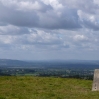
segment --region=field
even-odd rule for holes
[[[4,77],[0,77],[0,99],[99,99],[99,92],[93,92],[91,91],[92,85],[92,81],[90,80],[72,79],[66,78],[62,78],[46,77],[41,77],[25,76],[2,76]]]

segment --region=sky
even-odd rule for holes
[[[3,59],[9,59],[30,60],[66,60],[70,59],[89,60],[99,60],[99,0],[0,0],[0,58]]]

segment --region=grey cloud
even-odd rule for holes
[[[0,26],[5,26],[9,24],[3,23],[5,22],[0,22]]]
[[[99,30],[99,23],[97,22],[92,22],[88,20],[83,20],[83,25],[86,27],[94,30],[97,31]]]
[[[86,51],[94,50],[98,50],[99,46],[98,48],[99,43],[98,45],[97,34],[96,36],[97,32],[95,35],[95,31],[88,31],[87,29],[87,32],[85,31],[81,32],[80,30],[80,33],[75,34],[77,35],[72,35],[72,39],[73,38],[70,43],[71,43],[71,47],[72,45],[74,49],[81,50],[88,50]],[[86,32],[84,33],[82,32]]]
[[[0,12],[3,14],[0,14],[0,22],[8,24],[16,25],[17,26],[32,27],[42,28],[57,29],[62,28],[66,29],[70,29],[81,28],[79,21],[79,18],[77,14],[77,11],[75,10],[64,8],[59,10],[59,12],[62,14],[59,16],[57,15],[57,11],[53,11],[55,10],[50,7],[52,6],[46,5],[44,9],[48,9],[47,12],[38,12],[38,11],[36,12],[35,10],[29,11],[20,10],[14,9],[12,6],[11,8],[6,6],[2,5],[2,3],[0,3]],[[44,5],[44,3],[40,1],[39,1],[41,5]]]
[[[34,45],[59,45],[63,42],[62,41],[61,39],[56,36],[58,35],[54,35],[47,33],[35,33],[37,34],[24,35],[25,36],[20,39],[19,38],[19,42],[21,39],[21,42],[20,43]]]
[[[82,28],[82,26],[89,28],[89,27],[95,29],[93,30],[98,30],[98,25],[93,24],[91,21],[91,20],[86,19],[86,15],[84,18],[83,12],[81,16],[79,16],[78,14],[78,10],[82,10],[81,11],[90,15],[91,12],[94,12],[93,15],[95,12],[96,11],[94,10],[99,9],[93,1],[94,0],[90,0],[88,4],[86,0],[80,2],[79,0],[71,0],[67,2],[67,0],[63,1],[60,1],[60,5],[61,4],[64,6],[57,8],[58,9],[53,8],[51,4],[46,5],[43,1],[39,0],[36,1],[36,0],[31,1],[31,0],[28,1],[22,0],[21,1],[15,0],[16,2],[17,3],[23,2],[24,3],[19,5],[20,6],[18,10],[18,4],[16,4],[15,8],[14,6],[11,6],[15,4],[15,3],[9,4],[11,5],[9,6],[6,5],[8,4],[4,4],[6,0],[2,3],[1,1],[0,4],[0,13],[1,11],[0,17],[0,21],[1,25],[7,24],[11,24],[16,26],[27,27],[45,28],[48,29],[77,29]],[[40,10],[37,10],[33,8],[31,11],[32,7],[31,5],[30,10],[27,5],[32,4],[39,7],[36,8]],[[81,20],[81,17],[83,14],[84,19],[82,18]],[[34,3],[37,2],[37,4]],[[64,5],[65,3],[67,5]],[[95,16],[97,15],[96,13]],[[14,2],[13,0],[12,2]],[[73,7],[72,5],[73,3]],[[25,9],[26,7],[26,11]],[[82,21],[83,19],[83,23]],[[28,3],[29,1],[29,4]]]
[[[29,13],[26,12],[18,11],[7,8],[2,9],[4,10],[0,9],[0,12],[3,14],[0,14],[0,20],[3,24],[3,21],[5,23],[12,24],[18,26],[36,26],[39,19],[36,13],[34,12],[30,13],[32,12],[27,12]]]
[[[81,0],[83,1],[77,0],[69,0],[71,1],[65,0],[63,1],[59,0],[60,3],[65,6],[76,9],[81,10],[87,13],[89,13],[96,14],[96,10],[99,9],[99,8],[98,4],[94,3],[94,0]]]
[[[10,2],[8,4],[4,2],[7,2],[7,0],[1,0],[0,3],[0,23],[1,27],[3,25],[11,24],[12,25],[24,27],[32,27],[50,29],[69,29],[69,30],[73,29],[77,29],[82,28],[83,25],[86,28],[93,28],[93,30],[98,30],[99,24],[97,24],[97,25],[91,22],[85,14],[85,16],[83,15],[84,13],[89,15],[91,14],[95,15],[95,18],[98,17],[98,14],[96,10],[99,10],[98,5],[95,5],[97,4],[93,2],[93,0],[88,1],[88,3],[87,4],[87,0],[81,1],[76,0],[72,0],[67,2],[67,0],[61,1],[57,1],[58,3],[57,6],[49,3],[50,4],[45,4],[43,1],[39,0],[31,0],[27,1],[23,0],[14,0],[16,1],[10,0]],[[82,11],[82,15],[80,15],[78,14],[78,10],[80,10]],[[61,7],[58,4],[62,4]],[[52,3],[56,1],[51,1]],[[31,6],[34,5],[35,7]],[[97,21],[98,20],[94,21],[97,22]],[[19,2],[19,6],[18,4]],[[83,19],[83,23],[82,21]]]
[[[11,35],[9,36],[9,35],[0,35],[0,50],[3,50],[3,52],[2,53],[8,52],[11,54],[13,52],[15,57],[15,53],[19,53],[20,52],[21,53],[21,52],[25,54],[23,55],[25,57],[27,51],[27,56],[29,53],[32,53],[29,56],[33,56],[35,54],[38,57],[40,55],[41,56],[42,55],[42,57],[41,57],[42,60],[42,57],[44,57],[43,55],[47,54],[47,56],[50,55],[51,53],[54,53],[55,55],[58,55],[59,57],[57,57],[57,58],[63,57],[63,54],[64,56],[69,56],[71,54],[71,58],[76,56],[74,54],[78,53],[79,56],[76,55],[79,58],[80,55],[83,55],[83,52],[86,51],[86,53],[89,52],[91,53],[92,51],[98,52],[98,49],[99,49],[99,41],[98,41],[98,37],[99,37],[98,32],[97,31],[92,31],[91,32],[87,30],[87,33],[85,29],[83,30],[78,31],[75,30],[75,31],[71,31],[69,30],[67,31],[67,30],[53,30],[52,31],[50,30],[50,32],[48,30],[46,31],[43,30],[43,29],[33,29],[33,28],[30,28],[29,32],[30,31],[30,33],[27,34],[23,34],[23,35]],[[82,53],[82,54],[79,55],[79,53]],[[57,33],[61,35],[57,35]],[[56,58],[52,55],[52,57]],[[39,55],[37,55],[37,52]],[[64,59],[66,58],[66,57]]]
[[[65,29],[74,29],[81,28],[80,22],[79,21],[79,17],[76,10],[74,9],[62,8],[64,9],[60,9],[58,12],[59,12],[59,16],[57,12],[50,10],[52,11],[48,11],[50,12],[44,14],[40,14],[40,27],[43,27],[51,29],[51,28],[54,29],[60,29],[58,28]]]
[[[29,45],[59,45],[63,43],[61,38],[59,38],[56,34],[46,33],[45,31],[39,30],[39,31],[32,29],[27,32],[30,32],[25,34],[26,30],[25,32],[25,29],[18,29],[19,31],[15,32],[18,34],[18,32],[21,33],[21,31],[23,35],[11,35],[11,33],[8,32],[14,32],[12,31],[18,30],[16,29],[8,31],[6,30],[4,31],[9,33],[6,33],[6,35],[2,34],[4,35],[0,35],[0,42],[3,44],[14,44]]]
[[[30,33],[28,29],[29,28],[21,27],[21,28],[16,26],[10,25],[6,25],[8,26],[0,26],[0,35],[16,35],[29,34]]]
[[[3,57],[3,55],[6,57],[12,57],[17,58],[21,57],[21,59],[27,56],[32,59],[42,59],[47,58],[47,60],[49,55],[51,59],[52,58],[63,58],[61,59],[75,58],[75,57],[79,59],[79,57],[83,56],[82,60],[83,59],[86,59],[89,57],[89,59],[96,59],[95,55],[96,55],[98,60],[99,58],[99,53],[98,55],[99,49],[99,12],[98,14],[99,7],[98,9],[99,3],[98,5],[91,0],[90,1],[86,0],[78,1],[80,0],[27,0],[0,0],[0,57]],[[86,57],[87,53],[89,53],[87,57],[87,58]]]
[[[42,6],[41,10],[43,13],[50,10],[53,10],[52,6],[50,5],[43,4],[45,3],[40,0],[37,2]],[[38,0],[34,0],[36,1]]]
[[[5,50],[3,51],[11,50],[13,45],[7,44],[1,44],[0,42],[0,50]]]
[[[1,1],[1,5],[3,5],[3,6],[8,8],[12,8],[16,10],[28,11],[26,12],[30,11],[29,12],[34,10],[37,11],[45,12],[53,8],[49,5],[44,4],[41,0],[27,0],[29,1],[23,0],[1,0],[0,3]]]

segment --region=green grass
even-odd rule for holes
[[[41,77],[25,76],[13,76],[9,77],[3,76],[5,77],[0,77],[0,99],[99,99],[99,92],[93,92],[91,91],[92,85],[92,81],[88,80],[72,79],[61,78],[45,77]]]

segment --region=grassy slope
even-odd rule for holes
[[[91,91],[92,85],[92,81],[85,80],[73,79],[57,78],[45,77],[47,78],[41,77],[24,76],[20,76],[16,77],[13,76],[9,77],[0,77],[0,99],[99,99],[99,92],[93,92]]]

